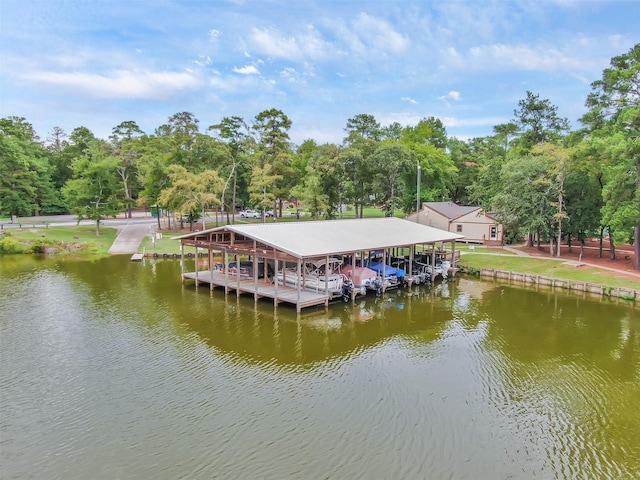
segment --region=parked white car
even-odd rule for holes
[[[239,212],[240,219],[241,218],[261,218],[261,213],[254,210],[243,210]]]

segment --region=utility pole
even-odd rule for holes
[[[420,195],[421,173],[421,167],[418,163],[417,170],[417,188],[416,209],[416,222],[419,223],[420,201]]]

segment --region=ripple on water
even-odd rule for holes
[[[466,294],[458,302],[453,282],[447,297],[398,294],[357,304],[360,321],[351,321],[347,304],[332,309],[329,317],[308,316],[298,319],[251,300],[226,302],[216,293],[164,287],[179,278],[179,268],[159,264],[151,280],[128,263],[132,277],[121,280],[122,291],[136,290],[136,299],[118,300],[117,274],[108,287],[69,268],[70,274],[54,269],[0,282],[46,291],[46,305],[37,297],[9,295],[0,299],[2,310],[21,322],[0,322],[1,334],[13,340],[2,351],[0,394],[11,415],[3,416],[2,477],[97,478],[290,478],[629,478],[638,445],[630,439],[637,427],[638,387],[577,357],[574,362],[521,336],[509,318],[481,309],[492,300],[490,289],[482,303]],[[561,331],[555,327],[530,323],[527,335]],[[521,301],[508,288],[499,297],[499,303]]]

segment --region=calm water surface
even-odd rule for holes
[[[231,479],[640,479],[640,314],[637,308],[611,301],[460,279],[429,289],[424,286],[387,295],[296,315],[292,307],[273,308],[272,303],[223,293],[181,284],[178,261],[131,262],[124,256],[91,261],[0,256],[0,478],[85,479],[137,478],[142,479],[208,478]]]

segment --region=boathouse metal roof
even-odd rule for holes
[[[175,237],[173,239],[207,239],[211,233],[222,232],[232,232],[291,255],[297,258],[307,258],[361,251],[370,251],[394,247],[455,241],[465,236],[394,217],[381,218],[292,222],[283,222],[228,225]]]

